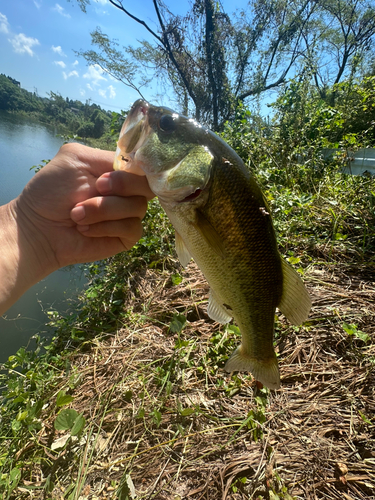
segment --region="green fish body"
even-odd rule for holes
[[[269,388],[275,389],[280,386],[280,377],[276,355],[273,346],[274,321],[276,306],[293,324],[299,324],[306,320],[311,306],[309,295],[299,276],[282,258],[279,252],[269,209],[260,188],[239,157],[221,138],[195,122],[166,108],[152,106],[144,101],[136,101],[123,126],[118,143],[114,168],[127,170],[147,177],[151,189],[158,197],[176,231],[176,250],[182,265],[186,266],[192,256],[211,287],[207,313],[213,319],[221,323],[228,323],[233,316],[241,331],[242,341],[225,366],[226,371],[250,371],[254,377]]]

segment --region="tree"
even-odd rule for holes
[[[375,8],[372,2],[365,0],[320,0],[320,18],[315,20],[315,24],[303,34],[306,48],[304,55],[307,67],[311,70],[315,84],[321,96],[325,98],[328,90],[331,86],[339,83],[344,77],[353,78],[361,66],[367,63],[366,56],[371,60],[371,51],[373,47],[375,31]],[[333,105],[336,94],[334,91],[329,95]]]
[[[153,42],[142,41],[139,46],[120,49],[118,43],[112,41],[98,29],[92,33],[92,42],[98,49],[79,53],[91,64],[98,64],[116,78],[135,89],[143,98],[144,87],[155,77],[173,91],[178,104],[185,114],[194,114],[196,119],[206,123],[216,130],[220,129],[225,121],[233,117],[238,103],[260,95],[285,83],[288,77],[303,72],[309,72],[323,95],[327,83],[337,83],[348,74],[354,75],[358,69],[365,53],[371,51],[375,33],[375,9],[369,0],[252,0],[247,9],[231,17],[225,13],[219,3],[212,0],[195,0],[190,11],[184,16],[174,15],[161,0],[152,0],[158,27],[154,31],[149,24],[133,15],[124,5],[123,0],[108,0],[111,4],[134,22],[140,24],[152,37]],[[90,0],[77,0],[84,11]],[[139,67],[144,67],[144,72],[139,79]]]
[[[22,110],[30,112],[35,111],[40,111],[44,108],[41,100],[26,90],[21,88],[19,82],[12,78],[1,73],[0,78],[0,109],[10,111],[17,111]]]

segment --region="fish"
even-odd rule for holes
[[[115,155],[114,168],[146,176],[151,189],[158,199],[175,229],[175,242],[177,254],[182,265],[186,268],[192,257],[210,285],[207,315],[215,321],[224,324],[234,319],[241,332],[241,343],[230,356],[224,368],[227,372],[242,371],[250,372],[256,380],[272,390],[280,388],[280,372],[274,346],[274,328],[276,307],[292,324],[299,325],[307,319],[311,306],[310,296],[298,273],[289,265],[279,252],[270,209],[266,200],[254,177],[234,150],[219,136],[194,120],[165,107],[153,105],[141,99],[134,103],[121,129]]]

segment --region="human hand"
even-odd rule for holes
[[[39,265],[44,266],[47,274],[56,269],[71,264],[99,260],[131,248],[141,236],[142,232],[141,220],[144,216],[147,208],[147,201],[154,196],[149,188],[145,178],[119,171],[113,171],[114,153],[91,148],[74,143],[64,145],[53,159],[35,175],[15,202],[15,213],[39,261]]]

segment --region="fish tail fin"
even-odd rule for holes
[[[278,389],[280,386],[280,376],[277,358],[273,352],[273,357],[266,359],[260,359],[244,354],[241,344],[232,354],[225,366],[225,370],[228,372],[239,371],[250,371],[254,378],[270,389]]]

